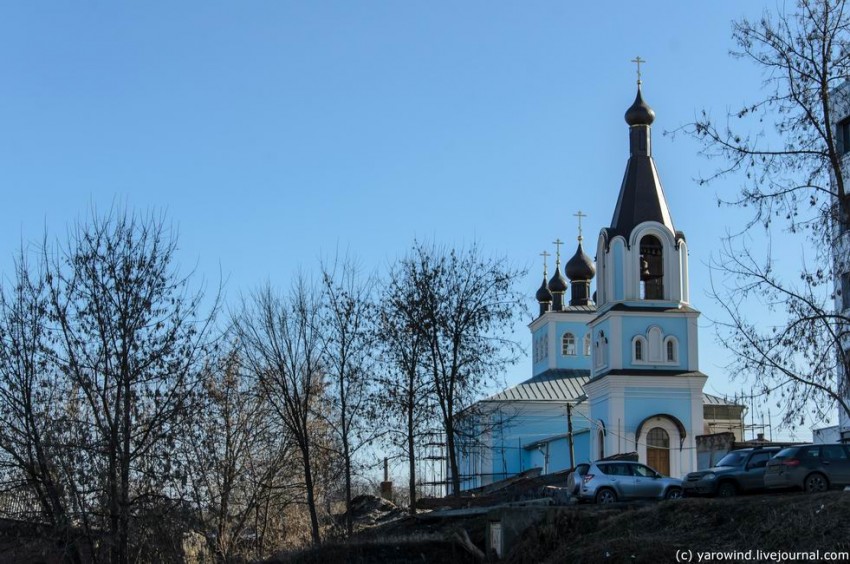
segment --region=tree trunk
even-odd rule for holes
[[[416,481],[415,458],[415,447],[414,434],[415,430],[414,423],[414,400],[412,386],[408,390],[407,417],[407,444],[409,464],[409,502],[410,500],[409,510],[410,514],[416,514]]]
[[[119,540],[120,518],[119,493],[119,432],[118,413],[114,413],[110,425],[109,461],[108,466],[108,501],[110,514],[109,523],[109,545],[110,561],[114,564],[120,562]],[[116,396],[115,409],[120,412],[122,390],[122,386],[116,386]]]
[[[120,518],[119,553],[119,564],[127,564],[129,560],[129,516],[130,510],[129,491],[131,447],[131,426],[132,398],[130,377],[126,376],[124,383],[124,394],[122,439],[123,439],[121,463]]]
[[[455,445],[453,422],[454,421],[448,420],[445,425],[446,433],[446,440],[451,476],[452,491],[451,495],[455,497],[460,497],[460,477],[458,471],[457,459]]]
[[[351,510],[351,459],[348,446],[347,433],[343,437],[343,450],[345,473],[346,516],[346,529],[347,537],[351,537],[353,533],[353,518]]]
[[[314,490],[310,458],[309,447],[307,444],[302,444],[301,447],[303,459],[305,484],[308,508],[310,515],[312,543],[318,546],[321,542]]]

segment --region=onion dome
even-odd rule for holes
[[[638,86],[637,96],[633,104],[625,113],[625,120],[629,126],[643,125],[648,126],[652,124],[655,118],[655,113],[649,105],[644,102],[641,93],[640,86]]]
[[[540,303],[551,303],[553,299],[552,293],[549,289],[544,275],[543,281],[536,293],[536,300]]]
[[[596,270],[592,260],[584,252],[580,241],[575,254],[567,263],[565,268],[566,274],[570,281],[583,280],[590,280],[595,276]]]
[[[567,282],[562,273],[561,274],[560,264],[558,263],[555,274],[553,276],[550,280],[548,285],[550,291],[554,294],[560,293],[562,294],[566,292],[568,287]]]

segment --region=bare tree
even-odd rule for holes
[[[394,308],[407,318],[406,326],[421,334],[427,353],[427,369],[430,375],[446,439],[446,447],[453,494],[460,495],[460,479],[457,456],[457,414],[473,402],[486,386],[493,383],[506,365],[516,361],[520,352],[518,343],[506,335],[520,317],[524,297],[515,287],[523,273],[508,266],[504,259],[484,257],[477,244],[464,251],[447,250],[431,245],[415,242],[409,254],[403,258],[389,283],[388,294],[395,300]]]
[[[326,393],[331,409],[327,415],[340,443],[345,485],[345,525],[347,536],[353,533],[353,519],[351,507],[354,458],[360,450],[371,444],[381,431],[374,425],[376,411],[372,395],[374,381],[376,330],[376,308],[373,302],[376,283],[375,277],[370,275],[362,276],[352,258],[338,258],[332,263],[322,263],[323,296],[322,301],[322,316],[328,384]]]
[[[269,285],[258,291],[244,305],[234,324],[246,365],[258,382],[260,389],[296,444],[300,454],[305,492],[310,518],[311,537],[314,545],[321,542],[316,500],[314,458],[315,406],[324,390],[325,367],[321,364],[324,351],[320,314],[321,308],[320,294],[302,276],[293,285],[286,297],[277,296]]]
[[[7,475],[19,478],[15,491],[25,496],[27,491],[33,492],[42,513],[58,537],[65,540],[67,560],[81,562],[80,552],[72,530],[72,518],[62,465],[66,414],[62,408],[66,405],[69,388],[50,362],[47,352],[52,334],[46,322],[48,306],[44,273],[30,271],[26,254],[22,251],[15,265],[15,278],[0,296],[0,454],[0,464]]]
[[[67,478],[79,509],[96,520],[90,526],[107,531],[104,544],[110,562],[123,563],[130,561],[130,525],[135,507],[147,498],[161,496],[165,485],[179,473],[171,453],[177,433],[188,414],[186,404],[197,382],[211,316],[200,314],[201,293],[188,293],[188,280],[172,269],[177,245],[161,218],[115,211],[105,216],[95,216],[86,224],[78,224],[70,233],[70,239],[55,255],[47,248],[44,255],[47,288],[46,319],[54,325],[55,337],[50,350],[51,360],[72,388],[69,412],[77,423],[76,440],[65,455],[80,463]]]
[[[843,316],[836,281],[848,270],[847,241],[842,238],[850,226],[850,199],[846,190],[842,158],[850,139],[841,139],[835,126],[850,109],[850,88],[842,86],[850,75],[850,19],[845,0],[798,0],[793,11],[766,12],[757,22],[746,19],[733,23],[734,56],[752,61],[764,76],[762,99],[728,114],[721,123],[704,110],[698,120],[682,128],[703,143],[703,154],[721,165],[701,183],[733,175],[743,180],[739,197],[719,202],[754,210],[747,229],[761,224],[769,233],[777,218],[791,234],[800,233],[812,243],[812,251],[792,277],[784,278],[777,272],[771,256],[757,258],[745,233],[728,239],[724,249],[713,265],[718,279],[714,287],[715,297],[728,313],[728,322],[722,323],[720,339],[736,353],[732,369],[759,382],[766,393],[772,389],[784,396],[785,422],[805,421],[805,411],[816,405],[813,419],[820,419],[828,408],[837,404],[849,414],[841,398],[848,390],[847,318]],[[744,299],[757,301],[775,314],[773,328],[748,319]]]
[[[408,465],[409,510],[411,514],[416,514],[417,488],[417,455],[420,439],[429,428],[436,416],[433,382],[427,371],[428,364],[426,342],[423,333],[411,325],[412,319],[406,305],[412,303],[415,293],[414,288],[402,288],[391,283],[384,291],[381,300],[379,349],[384,360],[379,378],[384,394],[376,399],[385,409],[385,424],[389,431],[389,443],[396,447],[398,443],[393,438],[400,436],[403,442],[401,449],[405,454]],[[390,274],[389,281],[398,280],[402,277],[398,264],[395,271]]]
[[[193,502],[204,531],[214,531],[214,552],[225,562],[248,558],[264,558],[262,535],[268,526],[269,508],[281,513],[295,498],[295,481],[289,471],[292,462],[294,447],[286,429],[274,423],[271,407],[245,372],[238,351],[231,349],[220,358],[210,357],[205,373],[202,391],[195,406],[198,416],[182,442],[187,461],[188,496]],[[246,544],[243,538],[253,528],[253,542]]]

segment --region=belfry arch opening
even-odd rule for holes
[[[663,276],[663,247],[659,239],[653,235],[646,235],[640,239],[640,271],[641,299],[653,300],[654,299],[664,299]]]

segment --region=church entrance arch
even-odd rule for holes
[[[670,443],[669,434],[662,427],[654,427],[648,431],[646,440],[647,446],[647,465],[664,475],[670,475]]]

